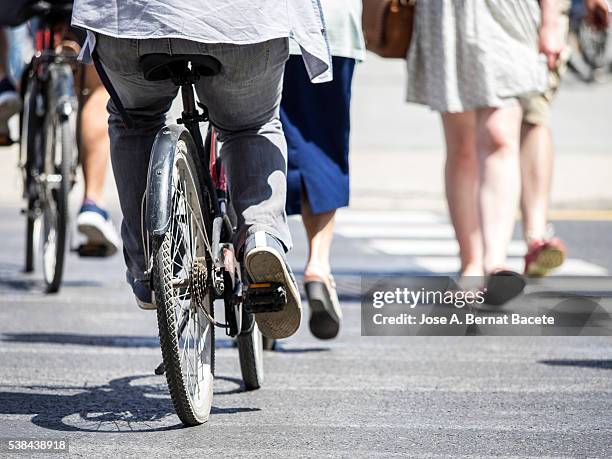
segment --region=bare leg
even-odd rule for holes
[[[307,197],[304,192],[302,195],[302,219],[307,235],[309,246],[309,257],[304,276],[305,280],[316,280],[323,281],[329,284],[329,275],[331,271],[330,264],[330,253],[335,222],[335,210],[319,214],[313,214]]]
[[[554,159],[552,138],[550,130],[547,126],[523,123],[521,130],[521,152],[520,156],[522,188],[521,201],[521,207],[523,219],[523,229],[525,240],[542,239],[546,236],[547,217]]]
[[[459,246],[461,265],[460,276],[480,276],[484,275],[483,258],[483,246],[478,207],[478,185],[479,179],[475,132],[476,132],[476,116],[474,111],[462,113],[443,113],[442,117],[447,149],[445,172],[446,195],[450,216]]]
[[[9,130],[8,121],[12,116],[18,113],[21,107],[21,99],[14,86],[8,77],[9,76],[8,53],[8,42],[6,29],[0,26],[0,146],[6,146],[12,143]]]
[[[85,196],[100,205],[103,200],[104,187],[110,156],[110,146],[106,107],[109,97],[92,66],[87,66],[86,71],[86,85],[90,92],[82,110],[82,136],[81,141],[83,170],[85,182]]]
[[[109,97],[98,77],[93,66],[87,66],[85,70],[85,86],[90,91],[82,109],[81,149],[82,155],[82,165],[85,184],[84,201],[77,219],[77,225],[79,232],[87,239],[79,246],[79,253],[84,256],[110,256],[116,252],[120,244],[118,235],[107,213],[102,207],[105,181],[107,174],[110,157],[110,144],[108,130],[108,119],[106,107]]]
[[[480,212],[484,246],[484,266],[487,274],[506,265],[507,250],[512,234],[519,201],[520,183],[519,145],[522,110],[518,104],[510,107],[496,109],[490,108],[477,110],[477,147],[481,173],[480,200]]]

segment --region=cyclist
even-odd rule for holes
[[[284,255],[292,245],[285,212],[287,147],[279,119],[284,64],[288,57],[288,37],[294,38],[301,46],[310,78],[316,81],[325,81],[330,79],[330,60],[319,0],[212,0],[208,2],[177,0],[149,3],[126,0],[75,0],[72,24],[88,30],[88,38],[82,56],[87,61],[91,55],[100,62],[111,83],[111,101],[108,105],[112,163],[123,215],[122,235],[128,279],[140,307],[155,308],[155,302],[144,272],[146,267],[141,230],[141,200],[146,187],[148,163],[155,134],[165,123],[165,115],[179,89],[170,81],[146,81],[139,68],[139,57],[150,53],[211,55],[221,63],[221,70],[218,75],[201,79],[196,88],[200,100],[208,106],[210,118],[224,143],[222,153],[228,177],[230,196],[238,217],[238,229],[235,243],[251,281],[275,281],[284,284],[287,294],[287,302],[283,311],[255,315],[262,334],[271,338],[282,338],[292,335],[298,328],[301,316],[300,296]]]
[[[111,256],[117,251],[120,241],[113,224],[107,211],[102,208],[104,187],[109,161],[109,147],[108,128],[105,115],[108,96],[97,75],[93,66],[85,66],[84,87],[85,93],[81,110],[82,124],[80,144],[85,188],[83,201],[77,219],[77,229],[82,235],[83,241],[79,248],[79,254],[91,256]],[[0,30],[0,145],[10,145],[12,141],[9,136],[8,119],[19,111],[21,104],[20,97],[8,76],[7,53],[8,45],[4,28]],[[10,62],[25,62],[24,41],[14,40],[13,47],[17,55]],[[63,44],[78,53],[79,44],[71,40],[66,40]],[[13,68],[12,73],[18,81],[24,66],[20,68]],[[70,33],[66,36],[77,39]]]

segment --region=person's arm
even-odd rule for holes
[[[587,22],[592,26],[598,30],[605,30],[609,26],[610,22],[609,11],[610,13],[609,4],[606,0],[583,0],[587,11]]]
[[[542,17],[539,38],[539,44],[540,52],[546,56],[549,69],[554,69],[558,59],[565,46],[564,41],[561,36],[559,26],[560,9],[558,0],[541,0],[540,3]]]

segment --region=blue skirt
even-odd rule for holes
[[[349,164],[348,160],[349,148],[351,86],[355,63],[354,59],[338,57],[333,57],[333,81],[328,83],[314,84],[310,82],[301,57],[292,55],[286,64],[280,116],[288,146],[287,201],[286,208],[288,215],[301,213],[301,195],[303,190],[306,195],[313,213],[318,214],[347,206],[349,202]]]

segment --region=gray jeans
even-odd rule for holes
[[[134,128],[127,130],[112,100],[108,105],[112,164],[123,215],[121,231],[126,265],[134,278],[143,279],[146,266],[141,234],[141,200],[146,187],[149,158],[155,135],[165,122],[165,116],[179,89],[170,81],[146,81],[139,69],[138,61],[141,56],[152,53],[183,54],[206,54],[214,57],[221,62],[221,72],[215,77],[202,77],[196,86],[197,97],[208,107],[210,119],[219,131],[220,140],[224,142],[221,153],[225,165],[231,201],[238,216],[238,232],[235,243],[240,247],[249,235],[262,230],[276,237],[289,249],[291,242],[285,210],[287,146],[279,119],[279,108],[282,91],[284,64],[288,57],[288,39],[277,39],[252,45],[207,44],[178,39],[121,39],[98,35],[96,48],[101,62],[121,102],[134,122]]]

